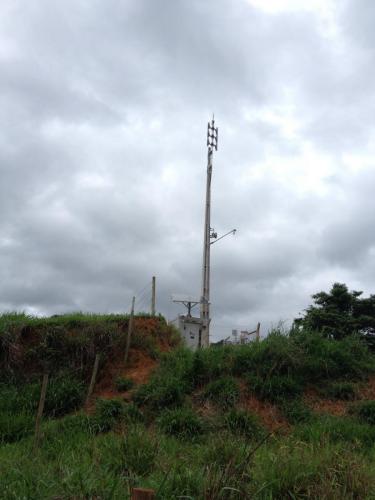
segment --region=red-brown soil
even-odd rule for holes
[[[271,431],[287,431],[290,426],[287,421],[283,416],[278,408],[270,403],[259,401],[255,396],[249,395],[243,402],[243,407],[250,412],[256,414],[260,419],[265,426]]]
[[[315,389],[311,388],[305,392],[304,401],[309,408],[318,413],[323,414],[327,414],[335,416],[342,416],[348,413],[348,409],[353,403],[352,401],[332,400],[322,398]],[[359,385],[358,396],[358,400],[375,400],[375,374],[369,378],[369,380]]]
[[[346,414],[349,403],[348,401],[334,400],[325,399],[320,396],[317,391],[311,388],[306,391],[304,397],[304,401],[307,406],[312,410],[317,413],[322,414],[329,414],[335,416],[341,416]]]
[[[93,395],[93,400],[97,397],[106,398],[122,397],[127,399],[129,393],[118,392],[115,386],[115,382],[118,377],[130,378],[136,385],[146,383],[158,362],[147,352],[147,348],[130,348],[126,367],[124,363],[124,351],[113,352],[110,358],[101,369]],[[135,318],[134,323],[134,333],[140,335],[151,338],[160,352],[169,352],[172,348],[170,335],[166,334],[159,334],[160,324],[159,319],[149,318]]]

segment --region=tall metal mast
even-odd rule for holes
[[[212,167],[213,151],[218,149],[218,128],[215,126],[214,117],[213,117],[207,128],[207,144],[208,152],[207,171],[206,194],[205,215],[204,238],[202,273],[202,288],[200,316],[202,321],[202,331],[200,345],[202,347],[207,347],[209,344],[210,308],[210,237],[216,238],[218,236],[213,231],[210,224],[211,198],[211,189]]]

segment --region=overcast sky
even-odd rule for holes
[[[348,283],[349,288],[375,293],[374,169],[375,63],[375,1],[369,0],[51,0],[1,0],[0,9],[0,311],[18,310],[34,314],[52,314],[78,310],[102,312],[129,311],[132,294],[137,293],[137,309],[148,310],[151,275],[157,276],[157,309],[171,320],[181,309],[170,301],[172,292],[200,296],[206,161],[206,126],[214,111],[219,131],[219,151],[215,153],[212,188],[212,224],[219,235],[235,227],[239,231],[211,248],[213,340],[229,334],[232,328],[253,328],[259,320],[265,332],[272,324],[293,319],[311,302],[311,295],[337,281]]]

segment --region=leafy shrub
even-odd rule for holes
[[[164,411],[158,420],[159,427],[167,434],[175,436],[183,439],[196,437],[204,431],[204,423],[191,409],[184,407],[182,408],[172,409]]]
[[[183,380],[187,383],[188,381],[186,377],[190,376],[192,369],[193,359],[195,354],[190,349],[184,348],[180,348],[168,353],[164,353],[161,358],[159,366],[156,373],[160,377],[166,377],[172,375]]]
[[[233,433],[242,435],[248,438],[256,438],[262,435],[263,429],[260,423],[258,418],[254,415],[244,410],[238,409],[232,409],[224,415],[224,426]]]
[[[230,350],[225,347],[216,348],[212,347],[205,349],[201,349],[194,352],[193,357],[193,361],[190,373],[190,379],[193,387],[198,387],[216,379],[217,378],[222,376],[230,371],[230,356],[228,356]]]
[[[296,344],[300,346],[305,352],[305,358],[299,374],[307,381],[319,381],[327,379],[346,379],[348,378],[363,379],[375,369],[375,359],[370,353],[364,342],[357,336],[353,335],[340,340],[325,337],[320,333],[305,330],[302,332],[296,331],[292,331],[291,336]]]
[[[116,389],[121,392],[130,390],[131,389],[134,387],[134,381],[131,379],[130,378],[118,377],[115,382]]]
[[[334,382],[326,386],[320,391],[323,396],[332,399],[345,400],[347,401],[355,399],[357,395],[355,385],[349,382]]]
[[[295,398],[301,395],[303,388],[302,384],[298,379],[284,375],[278,375],[269,377],[264,380],[257,376],[250,376],[248,378],[248,386],[250,391],[255,393],[259,398],[276,403],[284,401],[286,399],[290,399]]]
[[[303,365],[305,356],[303,347],[299,345],[289,336],[279,330],[275,330],[268,335],[268,337],[260,342],[253,342],[247,345],[241,346],[236,346],[233,352],[233,372],[238,375],[242,375],[246,373],[253,374],[263,378],[270,376],[283,375],[287,375],[292,376],[297,374]]]
[[[370,401],[364,401],[358,404],[351,408],[351,413],[357,416],[362,421],[368,424],[375,425],[375,400]]]
[[[208,384],[205,389],[203,395],[205,398],[210,400],[216,404],[224,408],[231,407],[238,401],[240,392],[238,384],[236,380],[232,377],[226,376],[228,377],[222,377]]]
[[[289,423],[294,424],[310,421],[313,415],[310,409],[299,399],[293,400],[285,400],[280,404],[280,408],[284,416],[285,416]]]
[[[18,414],[0,413],[0,443],[10,443],[18,441],[32,433],[35,425],[35,418],[28,414]]]
[[[141,386],[136,392],[133,397],[135,403],[139,405],[144,405],[149,406],[152,410],[162,409],[166,407],[173,407],[180,406],[183,404],[185,397],[184,391],[180,381],[178,378],[169,378],[171,379],[153,377],[147,384]]]

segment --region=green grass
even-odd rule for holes
[[[357,416],[359,420],[363,422],[368,424],[375,425],[375,400],[371,400],[369,401],[363,401],[358,403],[351,408],[351,413]]]
[[[148,383],[133,390],[134,402],[128,403],[120,399],[98,400],[93,414],[85,415],[80,409],[86,391],[96,349],[100,347],[105,356],[115,344],[121,347],[128,316],[114,315],[109,316],[73,314],[46,319],[30,318],[24,315],[3,315],[0,319],[0,369],[9,368],[10,375],[0,387],[0,489],[3,499],[76,498],[128,499],[131,486],[149,487],[156,490],[158,499],[168,500],[180,497],[209,500],[249,498],[263,500],[291,498],[360,499],[375,499],[375,445],[374,402],[355,402],[350,417],[317,416],[304,405],[302,395],[306,387],[311,384],[335,398],[350,399],[352,390],[375,369],[374,357],[356,336],[337,341],[314,334],[273,332],[267,339],[247,345],[204,349],[194,353],[180,347],[169,354],[155,353],[161,360]],[[289,423],[281,432],[269,433],[256,416],[239,407],[247,397],[246,388],[267,402],[263,405],[283,414]],[[54,366],[48,388],[40,447],[33,452],[34,419],[40,393],[40,359]],[[24,346],[26,368],[35,367],[29,382],[19,371],[13,347]],[[154,342],[138,338],[136,342],[151,354]],[[163,320],[158,320],[159,335],[173,335]],[[32,332],[34,336],[29,345],[26,340]],[[82,365],[84,370],[72,371]]]
[[[111,432],[94,436],[82,429],[83,422],[81,417],[72,421],[70,417],[64,417],[56,428],[42,441],[40,449],[32,454],[32,440],[28,439],[0,447],[0,486],[4,500],[23,498],[126,498],[130,486],[153,487],[158,493],[157,497],[166,500],[186,495],[196,498],[220,499],[235,498],[274,499],[288,498],[371,499],[375,493],[375,454],[363,454],[361,450],[345,442],[312,441],[290,436],[269,438],[264,444],[258,447],[258,442],[244,443],[243,439],[224,432],[204,432],[198,441],[177,438],[160,433],[155,429],[134,425],[130,427],[123,433]]]
[[[355,419],[350,417],[322,416],[318,416],[306,423],[295,427],[294,435],[303,441],[317,443],[344,443],[363,449],[371,449],[375,444],[375,427],[367,423],[359,422]]]
[[[223,417],[223,421],[224,427],[230,431],[234,434],[245,437],[249,439],[257,439],[263,436],[265,431],[263,427],[260,422],[258,417],[244,410],[238,409],[232,409],[226,413]]]

